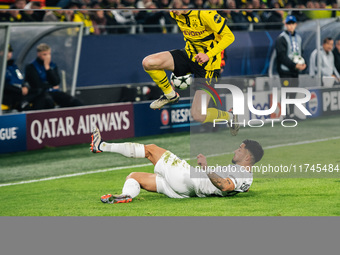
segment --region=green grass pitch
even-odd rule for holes
[[[287,178],[280,176],[274,178],[270,175],[256,174],[250,192],[227,198],[214,197],[206,198],[172,199],[160,194],[143,191],[132,203],[111,205],[101,203],[100,196],[109,193],[119,194],[127,175],[133,171],[153,172],[153,168],[146,159],[130,159],[110,153],[93,154],[89,152],[89,144],[79,145],[0,155],[0,216],[340,216],[340,171],[325,176],[321,173],[310,178],[294,175]],[[223,136],[230,146],[230,152],[238,146],[244,138],[257,139],[265,149],[265,155],[260,163],[264,165],[315,164],[340,166],[340,147],[339,116],[301,121],[296,128],[271,127],[267,126],[260,128],[242,128],[238,136],[232,137],[226,129],[203,136],[180,133],[123,140],[147,144],[153,143],[170,150],[182,158],[190,158],[190,145],[199,138],[214,143],[215,137]],[[232,154],[209,157],[208,162],[212,160],[230,162]],[[31,180],[37,180],[57,176],[64,178],[24,183]]]

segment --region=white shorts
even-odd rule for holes
[[[194,186],[195,184],[190,177],[190,165],[186,161],[179,158],[168,150],[162,156],[155,166],[154,171],[157,175],[156,178],[157,192],[165,195],[171,198],[187,198],[195,195],[195,190]]]

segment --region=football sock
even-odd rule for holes
[[[125,181],[122,191],[122,195],[128,195],[132,197],[133,198],[137,196],[140,192],[140,185],[135,179],[131,178],[130,178]]]
[[[232,119],[232,114],[228,112],[216,109],[217,108],[208,108],[206,118],[203,123],[211,122],[211,123],[215,121],[213,120],[219,119],[224,120],[228,120]]]
[[[154,82],[158,85],[166,96],[167,98],[171,98],[175,96],[175,93],[168,79],[165,71],[163,70],[145,70],[150,76]]]
[[[145,158],[145,149],[143,144],[133,143],[110,143],[102,142],[99,149],[105,152],[111,152],[118,153],[126,157],[135,158]]]

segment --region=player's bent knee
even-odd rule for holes
[[[126,180],[131,178],[136,179],[134,178],[137,173],[135,172],[131,172],[126,178]]]
[[[157,69],[160,64],[160,62],[157,57],[152,56],[148,56],[144,58],[142,62],[143,68],[146,70],[152,70]]]

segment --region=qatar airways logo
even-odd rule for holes
[[[281,88],[281,111],[282,115],[286,116],[286,106],[291,104],[296,106],[305,116],[311,116],[312,114],[307,110],[303,104],[308,102],[311,98],[311,94],[309,90],[302,88],[295,88]],[[235,85],[227,84],[216,84],[214,89],[227,89],[231,92],[233,100],[233,114],[240,115],[245,115],[245,97],[241,89]],[[270,109],[260,110],[254,108],[253,103],[253,92],[252,87],[248,87],[247,92],[247,103],[249,111],[254,114],[260,116],[265,116],[274,113],[278,105],[278,88],[273,88],[272,93],[273,95],[272,100],[272,105]],[[206,116],[207,110],[207,95],[203,94],[201,104],[201,114]],[[297,121],[293,119],[286,119],[281,121],[281,125],[285,127],[294,127],[297,125]],[[253,127],[261,127],[264,125],[264,121],[260,120],[248,120],[248,126]],[[287,98],[287,93],[294,93],[303,94],[305,97],[291,99]],[[228,120],[219,119],[215,119],[213,123],[214,127],[218,124],[228,124]],[[272,127],[274,126],[274,122],[280,120],[275,119],[273,120],[265,120],[272,122]],[[283,125],[288,122],[293,122],[296,124],[290,125]],[[246,126],[245,121],[240,123],[233,123]],[[234,125],[230,119],[229,124]],[[211,93],[208,94],[212,97]],[[217,95],[219,99],[221,98]],[[255,121],[257,124],[255,125]]]

